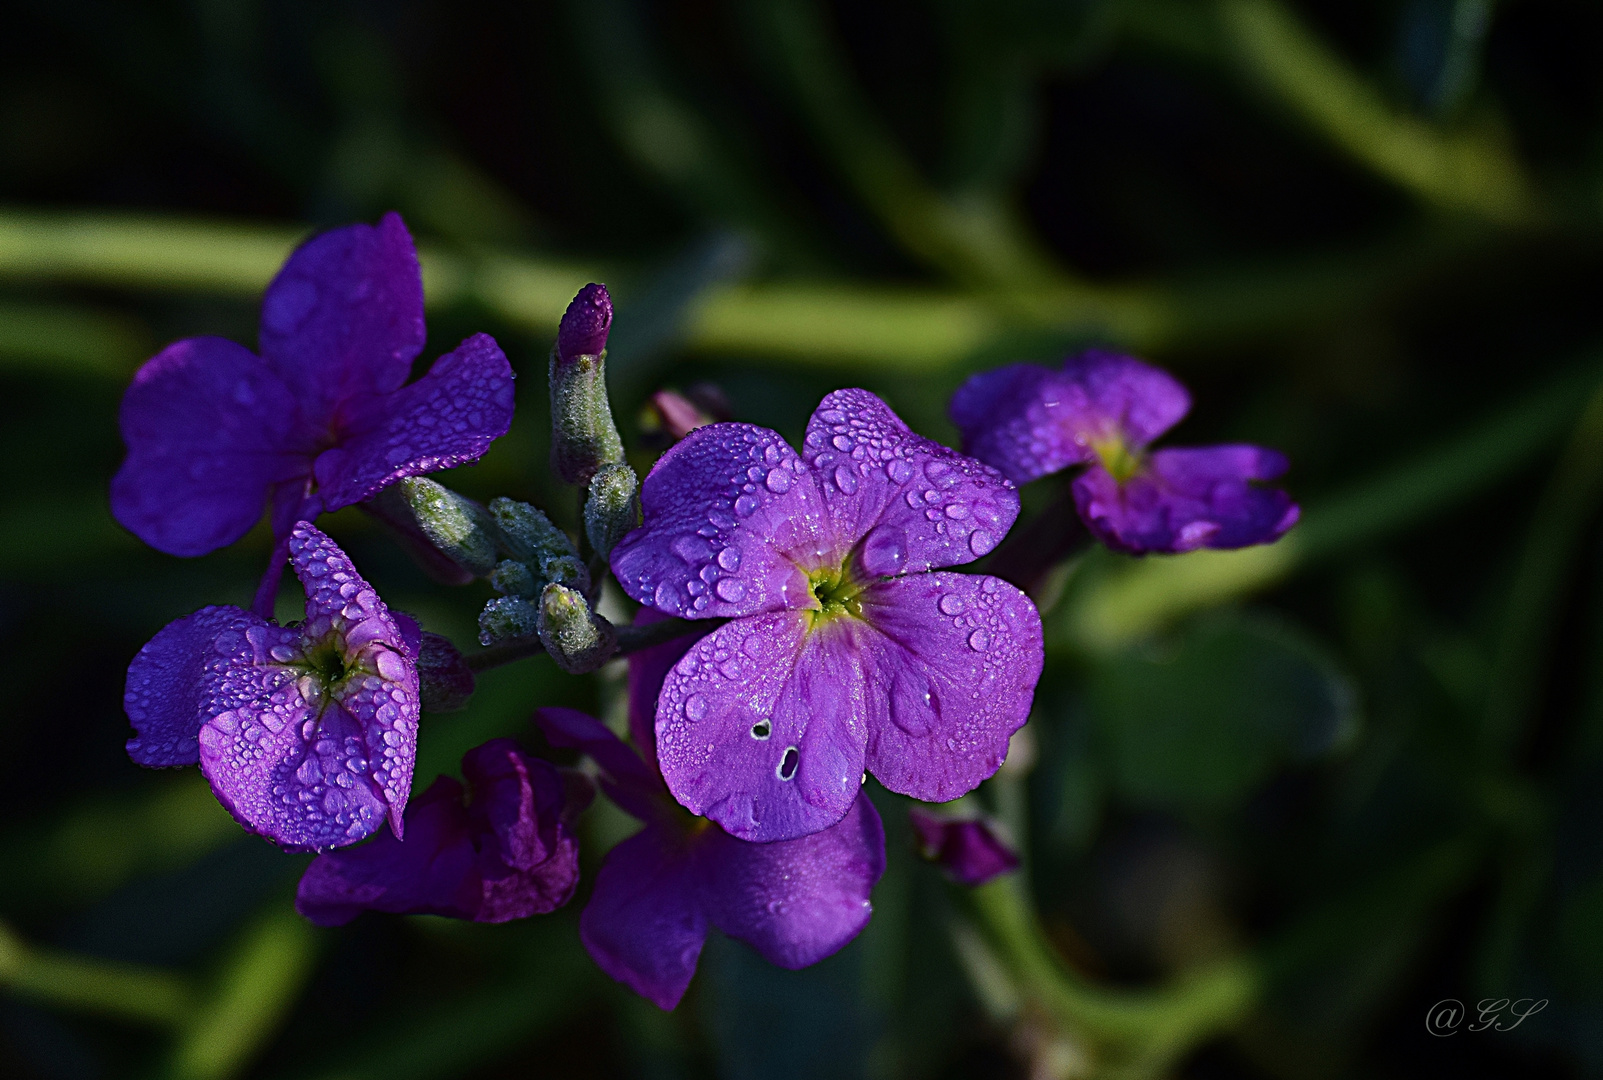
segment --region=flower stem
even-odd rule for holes
[[[188,980],[177,974],[146,967],[99,960],[37,947],[23,942],[6,926],[0,923],[0,988],[32,1001],[105,1014],[140,1023],[169,1027],[182,1025],[193,1013],[195,993]]]

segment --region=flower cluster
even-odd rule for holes
[[[1074,501],[1094,534],[1120,551],[1176,551],[1267,542],[1291,527],[1298,510],[1282,492],[1258,485],[1286,468],[1280,455],[1253,447],[1147,450],[1190,406],[1183,387],[1130,357],[1088,352],[1056,371],[1021,364],[971,378],[951,403],[967,455],[915,435],[878,396],[856,388],[829,393],[812,415],[799,453],[768,428],[722,421],[677,395],[658,393],[658,438],[677,439],[639,484],[613,420],[604,377],[613,301],[603,285],[586,285],[564,315],[550,359],[553,471],[585,492],[583,536],[572,538],[535,507],[501,498],[484,507],[419,474],[475,460],[511,422],[511,369],[491,338],[478,334],[406,385],[423,340],[421,278],[405,226],[393,216],[318,236],[293,254],[264,299],[259,356],[220,339],[194,338],[167,348],[140,370],[122,405],[128,458],[112,485],[118,520],[161,551],[193,556],[241,538],[270,504],[275,553],[253,610],[211,606],[166,626],[128,669],[129,755],[142,766],[197,765],[239,823],[290,850],[319,852],[300,883],[297,910],[319,925],[341,925],[366,910],[499,922],[556,910],[575,894],[579,876],[577,819],[596,786],[643,827],[606,853],[579,921],[580,939],[603,970],[667,1010],[685,995],[710,926],[747,943],[780,967],[803,968],[839,950],[865,927],[886,856],[881,818],[864,785],[871,774],[887,791],[930,803],[959,799],[996,773],[1029,713],[1044,661],[1042,621],[1027,595],[997,576],[953,570],[992,554],[1021,512],[1016,485],[1075,464]],[[464,755],[460,771],[409,800],[421,708],[460,708],[473,693],[473,669],[541,652],[578,676],[629,650],[628,741],[583,712],[530,706],[548,745],[589,759],[588,773],[558,767],[510,738],[495,738]],[[484,651],[471,661],[385,604],[313,518],[361,502],[445,582],[486,578],[499,594],[479,617]],[[982,821],[912,812],[920,852],[971,886],[1018,866],[1018,856]],[[305,619],[282,627],[269,619],[282,565],[290,565],[305,590]],[[630,627],[615,627],[594,609],[606,570],[641,608]]]

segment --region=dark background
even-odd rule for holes
[[[1306,517],[1278,562],[1079,558],[1047,615],[1049,664],[1036,701],[1034,771],[982,796],[1029,844],[1027,871],[1049,936],[1066,961],[1100,983],[1139,987],[1221,955],[1252,956],[1265,980],[1255,1003],[1174,1066],[1188,1077],[1580,1076],[1603,1073],[1603,590],[1596,571],[1603,472],[1603,9],[1581,0],[1352,2],[1027,0],[478,3],[12,1],[0,18],[0,622],[0,1075],[23,1077],[942,1077],[1055,1075],[1035,1018],[975,990],[952,946],[965,901],[911,855],[902,803],[880,791],[892,857],[869,931],[834,959],[796,975],[714,935],[685,1005],[665,1016],[597,973],[574,936],[577,909],[500,928],[368,915],[340,932],[311,932],[287,912],[302,861],[239,834],[193,772],[148,774],[126,760],[120,694],[128,659],[165,623],[206,603],[246,602],[267,547],[263,534],[196,561],[147,551],[110,521],[105,488],[121,457],[115,407],[133,369],[168,340],[209,332],[252,343],[261,284],[307,231],[400,210],[433,269],[427,362],[478,329],[497,335],[521,377],[515,429],[453,486],[532,500],[573,525],[572,501],[545,476],[544,360],[564,301],[588,279],[615,286],[614,407],[638,467],[652,460],[638,412],[653,389],[716,382],[738,416],[796,439],[821,393],[845,384],[879,391],[918,431],[953,442],[944,402],[969,371],[1100,342],[1137,351],[1185,379],[1197,403],[1172,442],[1257,441],[1284,449]],[[617,681],[569,679],[540,659],[488,675],[468,713],[425,718],[417,776],[423,782],[494,733],[535,740],[526,719],[536,705],[616,706]],[[31,985],[7,952],[10,937],[51,954],[136,964],[204,989],[212,1026],[146,1020]],[[365,518],[347,511],[324,523],[392,602],[468,647],[487,588],[435,589]],[[1433,1002],[1507,997],[1550,1001],[1514,1031],[1425,1033]],[[587,870],[625,825],[598,810],[586,826]],[[1025,492],[1029,510],[1054,497],[1049,479]]]

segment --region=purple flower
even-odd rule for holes
[[[219,800],[245,828],[292,850],[321,850],[355,843],[375,831],[386,818],[398,838],[412,778],[419,712],[418,629],[411,619],[391,612],[336,545],[312,525],[300,521],[289,534],[289,559],[306,592],[306,620],[284,628],[236,607],[209,607],[168,625],[140,651],[129,668],[124,702],[136,735],[126,746],[135,763],[155,768],[199,764]]]
[[[675,1008],[692,978],[709,925],[749,944],[776,966],[799,970],[831,955],[857,936],[871,916],[870,892],[884,870],[884,837],[880,818],[866,795],[859,793],[845,816],[833,826],[800,839],[760,845],[735,839],[709,821],[692,817],[672,801],[658,771],[648,763],[655,703],[664,675],[695,643],[687,637],[640,652],[630,659],[630,725],[648,755],[645,761],[596,720],[572,709],[540,709],[539,721],[553,744],[580,748],[601,767],[601,790],[646,827],[613,848],[604,859],[580,922],[581,939],[600,968],[664,1009]]]
[[[579,879],[578,843],[572,831],[572,816],[587,804],[593,792],[587,781],[526,753],[513,741],[502,737],[472,749],[462,758],[462,771],[474,795],[465,806],[463,785],[443,775],[407,807],[405,840],[382,833],[363,846],[317,856],[302,877],[295,900],[298,912],[325,927],[347,923],[364,909],[405,914],[433,914],[481,922],[502,922],[556,910],[571,898]]]
[[[129,455],[112,482],[112,507],[117,520],[151,546],[173,555],[198,556],[236,541],[257,522],[270,499],[275,540],[281,543],[295,522],[366,500],[392,481],[476,461],[509,426],[513,405],[512,372],[498,345],[487,334],[470,337],[410,386],[406,382],[425,341],[421,275],[411,239],[399,217],[390,213],[375,226],[355,225],[325,233],[305,243],[288,260],[264,294],[258,355],[219,337],[188,338],[169,346],[139,369],[121,404],[120,424]]]
[[[1040,616],[1022,592],[997,578],[937,571],[989,553],[1019,512],[1016,488],[995,469],[913,434],[880,399],[863,390],[841,390],[826,396],[809,422],[802,458],[773,430],[727,422],[697,429],[663,455],[642,487],[643,524],[614,547],[610,563],[626,594],[661,611],[688,618],[727,617],[732,620],[697,643],[669,672],[655,714],[656,754],[668,786],[680,803],[745,841],[773,841],[799,838],[832,825],[854,807],[866,769],[891,790],[932,802],[957,798],[994,773],[1005,756],[1010,734],[1025,723],[1043,662]]]
[[[1017,868],[1020,862],[1014,851],[983,821],[944,818],[917,808],[909,810],[909,819],[921,856],[940,865],[953,880],[967,886],[976,886]]]
[[[1074,465],[1088,465],[1072,484],[1076,508],[1090,530],[1110,548],[1131,553],[1177,553],[1200,548],[1234,548],[1275,541],[1298,521],[1299,509],[1281,489],[1260,485],[1285,473],[1288,461],[1278,451],[1247,445],[1148,450],[1148,445],[1187,414],[1191,401],[1184,387],[1165,372],[1127,356],[1092,349],[1066,361],[1059,371],[1031,364],[1011,365],[973,376],[954,394],[949,411],[968,451],[1021,484]]]

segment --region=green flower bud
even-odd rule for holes
[[[497,539],[492,520],[484,506],[424,477],[413,477],[394,482],[362,505],[364,509],[393,529],[430,576],[449,584],[461,584],[489,573],[497,561]]]
[[[569,673],[580,674],[596,670],[617,651],[616,631],[607,620],[592,612],[584,595],[578,591],[554,583],[546,586],[540,601],[538,630],[541,642],[558,666]]]
[[[586,533],[593,548],[604,558],[609,555],[612,548],[622,537],[640,524],[639,481],[632,467],[621,463],[601,467],[591,480],[584,513]]]
[[[479,640],[482,645],[489,646],[503,641],[533,637],[539,634],[539,608],[534,601],[517,596],[493,598],[486,605],[479,617]]]
[[[549,381],[553,430],[551,450],[552,469],[568,484],[586,484],[601,466],[623,462],[623,446],[612,416],[605,383],[605,344],[612,317],[611,301],[604,286],[592,284],[583,288],[565,313],[549,361]]]

